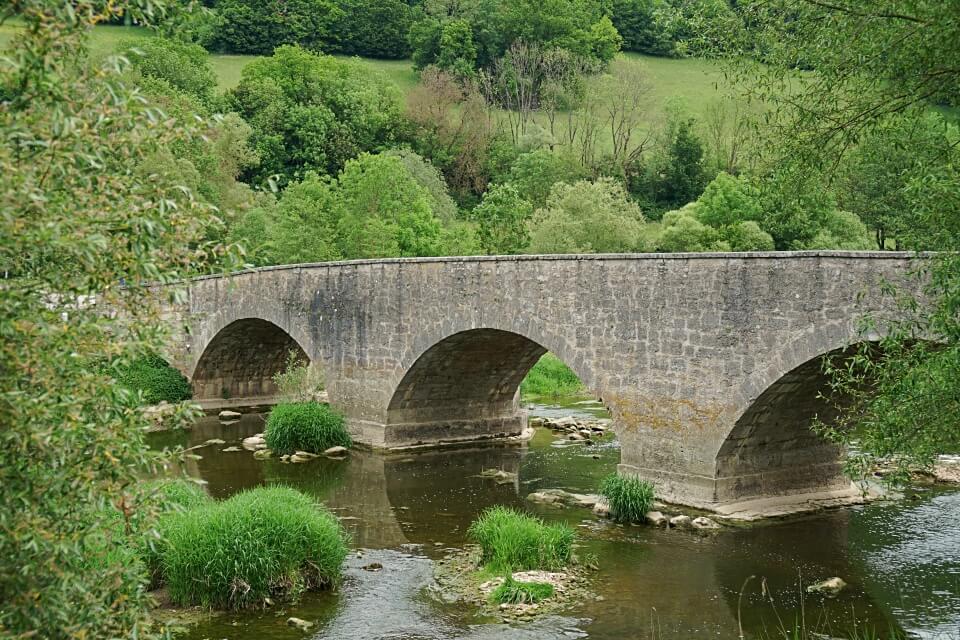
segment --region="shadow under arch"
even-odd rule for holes
[[[277,388],[272,377],[283,370],[290,352],[294,352],[302,362],[311,363],[309,356],[300,344],[282,328],[272,322],[258,318],[243,318],[231,322],[218,331],[209,342],[197,362],[192,379],[194,399],[206,408],[232,406],[246,406],[272,404],[276,401]]]
[[[515,332],[491,328],[477,328],[458,332],[443,338],[425,350],[407,370],[395,389],[387,408],[385,439],[389,446],[399,446],[498,437],[520,434],[526,424],[526,415],[519,403],[519,389],[521,381],[547,350],[542,344]]]
[[[857,343],[815,356],[782,374],[761,392],[739,417],[718,451],[716,458],[716,498],[719,503],[819,492],[851,491],[851,481],[842,473],[842,449],[818,435],[812,428],[815,419],[829,425],[837,420],[845,399],[831,392],[829,376],[824,369],[825,360],[849,357],[860,347]]]

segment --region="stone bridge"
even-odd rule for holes
[[[294,349],[323,369],[331,403],[345,414],[354,440],[376,448],[397,448],[517,434],[526,423],[517,388],[528,371],[548,349],[562,359],[611,410],[622,450],[620,471],[651,479],[665,500],[710,508],[761,498],[848,490],[851,484],[841,476],[839,451],[810,432],[811,418],[830,419],[830,407],[817,397],[824,384],[820,358],[867,338],[858,329],[862,314],[887,311],[875,284],[903,281],[911,269],[911,256],[900,253],[801,252],[791,253],[597,255],[431,258],[377,260],[274,267],[191,281],[187,304],[172,311],[183,331],[171,349],[172,359],[193,383],[196,398],[208,407],[270,402],[276,390],[271,379]]]

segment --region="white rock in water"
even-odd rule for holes
[[[289,462],[294,463],[301,463],[306,462],[312,460],[315,456],[302,456],[297,452],[289,457]]]
[[[295,627],[302,631],[308,631],[313,625],[313,623],[299,618],[294,617],[290,617],[287,621],[288,625]]]
[[[223,410],[219,412],[218,416],[220,420],[230,420],[242,418],[242,414],[238,412],[229,410]]]
[[[681,514],[670,518],[669,522],[671,527],[680,528],[691,528],[691,517]]]
[[[704,530],[709,529],[719,529],[720,525],[713,520],[703,516],[701,516],[694,519],[691,524],[694,529],[700,529]]]
[[[348,454],[348,449],[342,446],[335,446],[324,450],[323,455],[328,456],[343,456]]]
[[[265,438],[261,435],[255,435],[243,439],[242,444],[245,448],[251,449],[255,449],[260,445],[265,445]]]
[[[560,497],[554,494],[545,492],[534,492],[527,495],[526,499],[529,501],[542,504],[558,504],[561,502]]]
[[[255,459],[262,460],[270,458],[272,455],[272,450],[266,449],[260,449],[254,452],[253,456]]]
[[[833,577],[807,587],[807,593],[822,593],[830,597],[834,597],[847,586],[844,580],[839,577]]]
[[[606,518],[610,516],[610,511],[608,503],[604,500],[598,500],[598,502],[594,505],[593,509],[593,513],[599,517]]]
[[[666,526],[668,522],[667,518],[662,512],[658,511],[650,511],[645,514],[645,518],[647,522],[652,525],[657,527]]]

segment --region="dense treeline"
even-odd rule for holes
[[[725,0],[591,0],[508,1],[504,0],[374,0],[215,0],[204,10],[178,16],[167,31],[194,41],[210,50],[238,54],[268,54],[278,46],[294,44],[316,51],[383,58],[413,58],[420,67],[433,63],[445,68],[483,68],[493,63],[516,40],[532,41],[548,46],[558,46],[581,55],[607,60],[620,48],[660,56],[681,56],[692,28],[682,13],[693,7],[706,6],[712,14],[730,12]]]

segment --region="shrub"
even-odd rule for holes
[[[217,78],[206,51],[199,45],[186,43],[155,37],[123,41],[118,48],[126,54],[133,66],[145,77],[162,79],[178,90],[203,100],[208,100],[213,97],[217,84]]]
[[[172,367],[162,358],[158,356],[146,356],[136,360],[120,374],[118,380],[122,385],[135,392],[142,392],[144,401],[148,404],[155,404],[163,401],[170,402],[178,402],[192,398],[192,391],[189,381],[177,370]]]
[[[643,522],[646,514],[652,507],[654,499],[654,488],[651,483],[632,476],[624,476],[613,473],[602,480],[599,493],[608,501],[611,516],[615,521],[624,523],[635,522]]]
[[[287,487],[260,487],[237,494],[225,501],[185,512],[172,517],[165,527],[167,542],[163,555],[163,577],[173,601],[183,605],[198,605],[236,609],[260,603],[267,597],[294,597],[305,589],[318,589],[332,586],[339,580],[342,564],[347,552],[347,537],[335,517],[301,493]]]
[[[503,506],[496,506],[486,510],[469,527],[468,536],[482,547],[481,562],[494,571],[534,570],[541,569],[560,569],[570,560],[575,533],[566,523],[546,524],[540,519]]]
[[[525,396],[557,396],[570,395],[583,391],[584,387],[577,375],[562,361],[556,356],[551,353],[545,353],[528,373],[521,384],[521,393]]]
[[[322,373],[318,367],[314,366],[301,355],[303,351],[290,350],[283,371],[275,374],[272,379],[276,386],[281,397],[290,402],[309,402],[316,392],[324,389],[324,382]]]
[[[515,580],[509,575],[504,582],[492,592],[491,599],[497,603],[522,604],[539,602],[553,596],[554,592],[553,586],[547,583],[531,582],[523,582]]]
[[[332,446],[340,446],[349,447],[352,443],[349,435],[345,428],[343,416],[325,404],[310,402],[284,403],[276,405],[271,411],[266,423],[265,438],[267,446],[279,455],[291,454],[297,451],[319,453]]]

